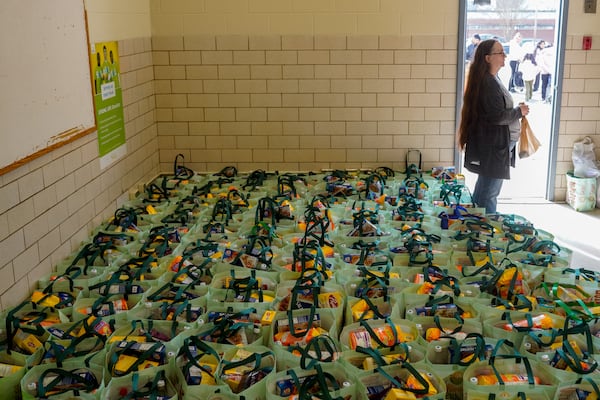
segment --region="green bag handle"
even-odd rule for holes
[[[595,381],[595,380],[588,376],[580,376],[575,382],[575,384],[579,385],[583,383],[583,381],[585,381],[591,385],[594,391],[597,396],[597,398],[600,398],[600,388],[596,382]]]
[[[153,182],[147,185],[145,185],[144,190],[146,196],[143,198],[144,202],[157,204],[168,200],[170,196],[169,190],[166,186],[166,181],[163,179],[161,186],[159,186]]]
[[[506,384],[503,379],[501,374],[498,370],[495,364],[496,358],[507,358],[514,359],[517,364],[522,362],[525,367],[529,385],[535,385],[535,381],[532,367],[528,358],[520,355],[516,350],[514,355],[497,355],[493,354],[490,358],[489,363],[500,386],[504,386]]]
[[[364,328],[368,332],[371,337],[371,339],[375,341],[380,347],[386,348],[393,349],[399,344],[398,339],[398,333],[394,324],[388,316],[385,321],[390,327],[392,331],[394,340],[394,344],[390,346],[382,342],[381,340],[375,333],[367,321],[371,320],[363,320],[359,322],[360,326]]]
[[[46,341],[44,344],[44,355],[42,359],[46,357],[46,355],[52,352],[54,356],[58,368],[63,368],[63,362],[69,358],[82,356],[88,354],[94,355],[98,349],[99,346],[104,346],[107,338],[104,336],[99,335],[87,336],[85,334],[69,341],[69,345],[66,347],[60,346],[56,341]],[[77,350],[77,346],[81,344],[83,341],[94,336],[96,340],[93,346],[81,350]]]
[[[73,323],[69,328],[64,331],[65,337],[70,337],[74,338],[77,337],[70,334],[75,331],[79,332],[83,328],[84,332],[80,337],[99,337],[106,342],[107,336],[103,335],[99,332],[94,329],[98,324],[106,322],[109,326],[110,332],[114,332],[115,328],[115,320],[113,319],[104,320],[99,318],[94,318],[90,325],[88,318],[84,318],[80,320]]]
[[[195,367],[198,368],[205,373],[214,378],[216,377],[216,373],[221,364],[221,358],[214,348],[213,348],[207,344],[197,336],[191,336],[184,339],[183,345],[179,350],[176,357],[183,356],[188,360],[182,369],[184,376],[188,375],[191,368]],[[217,369],[213,372],[199,363],[199,360],[207,355],[212,356],[217,362]],[[196,354],[195,356],[189,348],[193,346],[196,350]]]
[[[6,342],[7,346],[6,350],[9,355],[14,344],[14,338],[18,329],[20,329],[24,332],[30,333],[37,336],[44,336],[45,330],[38,324],[47,317],[49,308],[44,308],[40,310],[35,310],[37,304],[26,301],[11,309],[7,314],[6,321],[7,338]],[[35,311],[27,312],[25,316],[29,315],[37,317],[35,319],[29,320],[24,325],[22,320],[17,314],[21,309],[31,303]]]
[[[487,261],[484,265],[478,268],[471,272],[466,272],[467,269],[466,266],[462,266],[461,274],[465,277],[472,277],[481,275],[483,272],[492,271],[492,275],[496,275],[498,273],[498,269],[489,261]],[[475,262],[472,262],[473,265],[475,265]]]
[[[316,372],[315,374],[309,376],[303,381],[298,390],[298,400],[310,400],[316,397],[325,400],[343,400],[342,396],[333,397],[331,391],[338,391],[340,388],[338,382],[332,374],[323,371],[320,364],[315,364],[314,368]]]
[[[172,316],[173,322],[176,322],[176,318],[182,315],[186,322],[193,322],[194,319],[192,315],[192,306],[187,298],[182,300],[172,301],[164,301],[160,303],[161,318],[166,321],[170,310],[172,310]],[[175,333],[172,329],[172,336],[175,337]]]
[[[453,329],[450,333],[447,333],[449,329],[447,329],[442,326],[442,322],[439,316],[437,315],[433,316],[433,320],[435,325],[440,331],[444,333],[441,337],[451,337],[456,333],[460,332],[463,328],[464,324],[464,320],[457,312],[453,317],[458,323],[457,327]]]
[[[395,175],[395,171],[392,169],[388,167],[384,166],[380,166],[375,169],[375,172],[382,176],[387,178],[394,177]]]
[[[174,179],[181,181],[191,179],[195,173],[190,169],[184,166],[184,154],[178,153],[174,160],[173,167],[173,171]],[[179,163],[179,159],[181,159],[181,163]]]
[[[80,391],[87,392],[91,391],[99,387],[99,384],[94,374],[90,370],[86,373],[92,379],[87,379],[75,372],[79,371],[83,372],[83,369],[65,370],[61,368],[48,368],[41,373],[37,381],[36,390],[36,398],[47,398],[47,392],[54,392],[53,395],[59,394],[71,391],[75,391],[77,397]],[[77,388],[68,388],[55,390],[55,388],[63,379],[67,379],[77,384]],[[46,378],[51,374],[56,376],[48,382]]]
[[[540,252],[543,254],[548,254],[557,255],[562,251],[559,245],[553,241],[549,240],[540,240],[542,241],[537,241],[530,246],[529,252],[536,253]]]
[[[163,344],[159,342],[154,342],[150,348],[139,354],[135,362],[132,363],[122,375],[126,375],[132,372],[139,370],[139,366],[143,364],[147,360],[151,357],[151,355],[157,351]],[[111,354],[108,364],[108,369],[114,377],[115,369],[120,354],[128,352],[133,346],[138,343],[131,341],[126,343],[125,347],[119,348]]]
[[[275,227],[277,222],[276,209],[277,205],[273,199],[269,197],[264,197],[259,199],[256,207],[255,218],[255,225],[265,220],[266,216],[270,216],[270,225]]]
[[[237,176],[238,175],[238,171],[236,167],[232,165],[228,166],[226,166],[222,168],[219,172],[213,174],[213,176],[223,177],[228,178],[233,178]]]
[[[253,293],[256,293],[258,296],[258,301],[262,303],[263,301],[263,291],[256,276],[256,270],[250,270],[250,276],[243,278],[236,278],[236,273],[235,269],[231,269],[230,272],[231,280],[228,285],[227,290],[233,290],[236,297],[236,299],[240,299],[244,302],[249,302]]]
[[[600,282],[600,273],[596,272],[596,271],[583,268],[564,268],[561,273],[564,275],[571,273],[575,275],[575,280],[579,281],[579,280],[595,282]]]
[[[222,358],[222,371],[232,369],[243,366],[247,366],[249,364],[254,364],[251,368],[252,372],[253,371],[259,370],[263,359],[270,357],[274,358],[273,352],[269,351],[261,353],[254,352],[249,356],[244,359],[237,361],[233,362]]]
[[[295,186],[295,181],[296,181],[295,177],[288,175],[282,175],[278,177],[277,187],[278,191],[278,196],[284,196],[290,198],[298,198],[297,192]]]
[[[264,170],[258,169],[250,173],[246,179],[246,182],[242,186],[243,190],[249,187],[251,191],[255,190],[257,187],[262,186],[268,175]]]
[[[384,319],[389,316],[383,314],[379,311],[379,307],[373,303],[369,297],[365,296],[361,296],[360,299],[364,300],[368,306],[368,310],[364,312],[363,313],[359,319],[359,322],[364,320],[368,320],[364,316],[368,314],[369,311],[374,313],[375,317],[370,319]],[[389,304],[389,300],[387,297],[387,293],[385,297],[384,295],[384,301]]]
[[[69,275],[74,279],[82,275],[88,275],[88,269],[94,266],[94,263],[97,258],[101,259],[106,266],[107,262],[104,257],[106,250],[116,250],[115,246],[111,244],[100,245],[96,245],[92,243],[87,243],[78,253],[64,273],[65,275]],[[83,267],[77,264],[82,260],[84,261]]]
[[[315,365],[322,362],[332,362],[336,361],[339,350],[333,339],[328,335],[319,335],[311,340],[304,349],[300,346],[290,346],[289,351],[298,350],[301,354],[300,363],[301,369],[310,369]],[[314,352],[315,356],[310,355],[310,351]]]
[[[510,301],[497,296],[494,296],[491,300],[491,306],[502,306],[508,310],[523,311],[534,311],[535,307],[534,304],[525,296],[520,294],[515,296]]]
[[[300,263],[302,273],[309,271],[319,271],[324,279],[327,279],[327,272],[326,274],[327,265],[321,247],[318,242],[312,241],[303,241],[303,243],[296,243],[294,247],[293,256],[293,267],[295,268],[298,263]],[[308,262],[312,262],[312,266],[308,266]]]
[[[455,350],[451,353],[450,364],[462,366],[467,366],[477,361],[485,360],[485,350],[486,343],[484,338],[481,334],[477,333],[468,333],[464,339],[460,341],[453,337],[449,337],[449,347]],[[475,350],[472,358],[465,362],[461,360],[460,349],[463,345],[473,338],[475,342]]]
[[[226,198],[219,198],[212,209],[211,221],[216,221],[221,222],[227,225],[232,218],[233,211],[233,207],[231,201]]]
[[[134,371],[131,378],[132,386],[132,391],[121,398],[124,400],[134,400],[140,398],[147,398],[150,400],[154,400],[158,399],[159,383],[161,381],[163,381],[166,387],[167,383],[167,379],[165,371],[161,370],[156,374],[152,380],[142,387],[139,386],[139,373]]]
[[[157,262],[157,259],[150,255],[139,258],[132,258],[127,261],[123,264],[119,266],[119,271],[127,274],[133,277],[134,280],[140,280],[143,274],[151,272],[152,268],[152,264]]]
[[[422,155],[420,149],[408,149],[406,153],[405,164],[405,173],[407,176],[414,175],[421,175],[422,165]],[[411,154],[418,154],[418,164],[413,163],[409,164],[409,161]]]
[[[173,276],[170,281],[175,284],[179,278],[184,275],[191,279],[193,285],[199,285],[203,282],[207,282],[202,278],[206,278],[211,281],[213,276],[211,270],[211,266],[212,260],[209,258],[204,259],[199,265],[193,264],[182,266],[187,259],[184,255],[178,264],[179,266],[177,271]]]
[[[140,207],[136,208],[128,208],[122,207],[117,209],[113,215],[113,217],[103,229],[108,230],[113,226],[125,230],[132,228],[137,231],[139,230],[137,227],[137,218],[139,214],[145,213],[144,209]]]
[[[396,359],[391,362],[392,363],[387,363],[383,357],[384,357],[378,349],[368,348],[359,346],[354,350],[359,353],[365,354],[373,358],[378,367],[381,367],[389,365],[400,364],[405,362],[409,359],[410,351],[409,346],[405,343],[399,343],[398,345],[399,349],[403,352],[404,356]]]
[[[563,331],[562,349],[557,349],[558,354],[573,371],[579,374],[588,374],[594,372],[598,367],[598,363],[591,355],[594,349],[590,327],[586,322],[581,322],[576,325],[570,325],[571,318],[567,317]],[[583,334],[585,338],[587,348],[584,352],[582,349],[583,357],[579,356],[572,346],[569,341],[569,336],[574,334]],[[584,363],[590,366],[586,368],[582,367],[583,362]]]
[[[255,323],[248,321],[234,321],[233,318],[223,318],[213,322],[213,327],[207,331],[202,334],[204,336],[208,335],[215,340],[213,342],[224,344],[228,343],[228,339],[233,336],[237,334],[239,330],[248,327],[253,327]]]
[[[172,230],[163,226],[161,227],[153,228],[150,233],[148,237],[138,252],[138,257],[144,257],[149,255],[154,256],[158,258],[165,256],[169,247],[169,236]]]
[[[309,313],[307,329],[300,331],[296,329],[294,322],[294,310],[288,310],[287,315],[289,327],[289,331],[292,336],[296,338],[301,338],[305,336],[308,332],[312,326],[314,319],[316,315],[316,307],[309,307]]]
[[[182,254],[186,259],[190,259],[194,257],[197,253],[201,253],[201,257],[210,257],[211,253],[218,252],[218,244],[216,243],[208,242],[203,239],[197,239],[196,242],[191,243],[187,245],[184,249]]]
[[[520,251],[529,251],[532,245],[537,241],[536,237],[527,237],[521,241],[517,241],[514,237],[509,234],[505,234],[509,239],[506,247],[505,254],[509,254]],[[512,246],[514,244],[517,246]]]
[[[423,386],[423,389],[419,389],[411,388],[407,387],[407,385],[393,377],[386,371],[382,367],[378,367],[374,370],[393,384],[392,386],[403,390],[411,392],[417,395],[426,395],[429,391],[430,387],[429,383],[409,362],[404,362],[400,365],[402,369],[407,369],[412,376]]]

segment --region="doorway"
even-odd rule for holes
[[[504,182],[499,198],[499,202],[531,202],[554,199],[555,170],[558,134],[560,91],[561,80],[555,78],[562,76],[562,61],[568,0],[460,0],[460,17],[462,22],[459,37],[459,61],[458,75],[457,96],[457,124],[459,123],[462,104],[462,97],[458,88],[463,89],[468,68],[468,46],[476,33],[481,40],[493,38],[499,40],[503,45],[505,52],[510,53],[510,42],[516,33],[520,33],[522,54],[534,54],[537,59],[543,51],[546,58],[550,55],[553,68],[544,98],[542,98],[542,75],[536,76],[537,83],[533,85],[532,97],[526,101],[525,85],[519,81],[512,93],[514,104],[524,101],[530,106],[529,123],[543,146],[532,157],[517,159],[517,167],[511,170],[511,179]],[[462,168],[462,154],[457,151],[454,165],[459,165],[469,188],[473,189],[477,176]],[[512,74],[508,56],[505,64],[498,75],[508,89]],[[545,44],[545,49],[539,49]]]

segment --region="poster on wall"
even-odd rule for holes
[[[121,87],[118,51],[118,42],[99,42],[91,45],[91,71],[93,82],[94,97],[100,162],[100,167],[103,169],[124,156],[126,151],[125,129]]]

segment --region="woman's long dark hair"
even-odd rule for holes
[[[486,55],[490,55],[493,47],[498,41],[494,39],[489,39],[479,43],[469,69],[466,86],[463,98],[463,104],[461,112],[461,119],[458,132],[458,144],[460,149],[464,149],[469,135],[479,118],[479,107],[483,80],[489,72],[490,65],[486,60]]]

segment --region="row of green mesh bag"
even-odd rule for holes
[[[240,174],[233,166],[211,175],[197,175],[176,160],[172,174],[160,176],[146,186],[143,194],[121,207],[92,233],[89,240],[41,280],[26,302],[3,312],[1,320],[0,385],[4,398],[99,399],[457,399],[543,399],[594,400],[599,396],[600,304],[600,273],[570,265],[571,251],[555,244],[553,234],[536,228],[521,215],[486,215],[473,202],[463,180],[449,167],[423,172],[414,164],[401,173],[388,168],[310,173],[268,173],[261,170]]]

